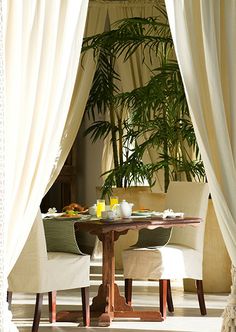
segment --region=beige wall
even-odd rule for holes
[[[84,130],[88,127],[90,123],[86,115],[83,120],[77,137],[78,151],[78,202],[84,203],[85,205],[90,206],[96,203],[96,187],[101,186],[102,182],[100,177],[101,173],[101,162],[103,147],[103,142],[101,141],[93,144],[89,136],[85,137],[83,136]]]

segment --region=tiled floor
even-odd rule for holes
[[[205,298],[208,314],[205,318],[200,315],[196,294],[184,293],[180,282],[177,281],[172,284],[172,290],[175,309],[174,314],[168,316],[164,322],[146,322],[126,320],[114,320],[109,328],[96,327],[96,321],[92,321],[91,328],[85,328],[80,325],[79,331],[83,331],[90,332],[94,331],[98,332],[139,331],[150,331],[199,332],[220,332],[222,320],[221,316],[227,300],[227,294],[206,294]],[[20,294],[14,294],[12,305],[13,319],[20,332],[29,332],[31,328],[34,305],[34,297],[30,295]],[[135,309],[155,310],[158,304],[158,284],[155,282],[135,282],[133,289],[133,302]],[[78,323],[56,323],[52,325],[48,323],[47,317],[47,302],[45,298],[39,332],[59,332],[63,331],[68,332],[78,331]],[[73,290],[71,291],[64,291],[58,292],[57,299],[58,310],[65,308],[71,308],[75,310],[81,307],[80,290]],[[100,283],[101,277],[100,273],[96,269],[91,272],[91,285],[90,294],[91,298],[96,294],[97,288]],[[123,292],[123,284],[122,275],[117,274],[117,282]]]

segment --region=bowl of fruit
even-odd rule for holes
[[[84,207],[77,203],[72,203],[69,205],[64,207],[62,210],[63,213],[59,216],[58,215],[58,219],[79,219],[85,214],[89,211],[88,210],[86,207]]]

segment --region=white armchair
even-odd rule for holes
[[[127,303],[131,303],[132,289],[132,279],[153,280],[159,280],[160,304],[160,310],[163,316],[166,317],[166,298],[170,312],[174,310],[173,308],[169,280],[174,279],[190,278],[196,280],[197,291],[201,314],[205,316],[206,312],[204,297],[202,279],[203,246],[204,242],[205,219],[207,211],[209,193],[207,184],[192,182],[171,182],[167,191],[165,208],[172,209],[176,212],[184,212],[185,216],[193,216],[202,218],[203,222],[196,227],[189,226],[183,227],[174,227],[169,240],[167,244],[163,246],[154,246],[152,237],[152,242],[149,248],[147,244],[142,248],[129,248],[123,252],[123,261],[125,284],[125,294]]]
[[[50,321],[54,322],[56,318],[55,301],[55,291],[68,289],[81,288],[82,302],[83,320],[84,326],[89,326],[90,322],[89,301],[89,286],[90,256],[73,253],[61,252],[47,252],[46,242],[41,214],[39,212],[30,233],[30,234],[21,254],[11,272],[8,278],[8,301],[10,306],[12,292],[31,293],[36,293],[36,303],[32,331],[37,332],[40,320],[43,297],[43,293],[48,293],[49,297],[49,311]],[[67,221],[65,234],[70,231],[74,225],[71,221]],[[76,248],[76,242],[75,237],[71,237],[75,239],[74,247]]]

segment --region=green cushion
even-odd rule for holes
[[[67,220],[45,219],[43,220],[45,233],[47,248],[47,252],[63,252],[77,254],[84,254],[80,250],[76,240],[74,225],[74,223],[77,221]]]
[[[142,229],[139,231],[139,235],[137,243],[133,246],[131,247],[141,248],[163,246],[167,244],[170,238],[172,228],[160,228],[162,227],[151,230],[147,229]]]

